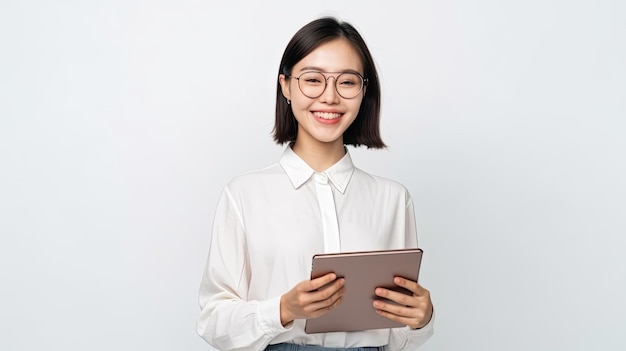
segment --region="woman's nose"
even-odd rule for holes
[[[325,81],[326,86],[324,91],[320,97],[320,101],[327,103],[338,103],[339,101],[339,96],[337,92],[336,85],[336,77],[331,76],[331,77],[326,78],[326,83]],[[332,81],[330,80],[332,77]]]

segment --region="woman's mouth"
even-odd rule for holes
[[[315,111],[313,115],[317,121],[322,122],[320,123],[333,124],[339,122],[341,118],[342,114],[340,113],[327,112],[323,112]]]

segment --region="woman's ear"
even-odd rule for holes
[[[290,95],[290,84],[287,78],[284,74],[280,74],[279,77],[279,83],[280,83],[283,96],[288,100],[291,100]]]

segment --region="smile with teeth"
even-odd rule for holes
[[[328,120],[339,118],[342,115],[339,113],[321,112],[317,112],[317,111],[312,114],[316,117]]]

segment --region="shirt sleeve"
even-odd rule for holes
[[[417,231],[417,227],[415,218],[414,205],[411,197],[407,190],[405,193],[405,246],[408,248],[414,248],[418,247]]]
[[[434,325],[435,315],[434,310],[431,319],[425,326],[419,329],[412,329],[407,326],[403,328],[395,328],[391,329],[389,342],[385,349],[389,351],[406,350],[414,350],[426,342],[434,334]],[[405,232],[406,248],[418,247],[417,238],[417,229],[415,219],[414,208],[412,200],[408,192],[406,192],[405,227]]]
[[[199,300],[201,312],[196,324],[198,334],[212,346],[220,350],[234,350],[238,349],[255,350],[263,350],[275,336],[289,330],[283,327],[280,321],[280,297],[259,301],[248,301],[247,297],[250,279],[250,270],[246,243],[244,222],[237,204],[227,186],[223,191],[216,209],[207,261],[200,285]]]
[[[419,329],[412,329],[407,326],[403,328],[395,328],[391,330],[389,343],[386,347],[386,350],[390,351],[405,350],[414,350],[424,344],[434,333],[434,329],[435,311],[427,325]]]

